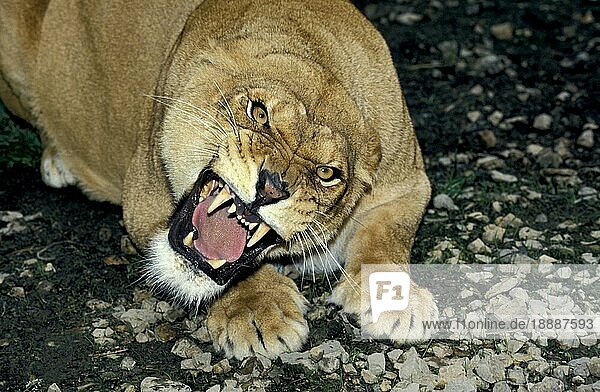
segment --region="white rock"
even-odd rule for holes
[[[540,130],[549,130],[552,124],[553,119],[551,115],[545,113],[537,115],[534,119],[533,126],[533,128]]]
[[[318,347],[323,350],[323,357],[335,357],[340,359],[343,363],[347,363],[349,359],[349,355],[340,343],[339,341],[335,340],[328,340],[319,345]]]
[[[591,361],[588,363],[588,368],[591,375],[591,376],[596,377],[600,377],[600,358],[598,357],[593,357],[589,360]]]
[[[466,275],[467,279],[475,283],[480,283],[478,282],[484,281],[493,277],[494,275],[490,272],[481,271],[479,272],[474,272],[466,273]]]
[[[518,367],[517,367],[513,369],[508,369],[507,374],[507,380],[515,384],[520,385],[524,385],[526,382],[526,377],[524,372],[522,368]]]
[[[559,365],[554,368],[552,372],[553,376],[559,379],[564,380],[570,373],[570,367],[567,365]]]
[[[371,354],[367,357],[368,367],[369,371],[371,371],[374,375],[379,376],[385,372],[385,354],[378,352]]]
[[[524,244],[525,248],[530,249],[539,250],[544,248],[540,241],[536,240],[532,240],[528,239],[529,240],[524,241],[523,246]]]
[[[370,384],[375,384],[377,381],[377,377],[371,372],[367,369],[362,369],[361,371],[361,375],[365,383]]]
[[[138,333],[142,332],[150,325],[156,323],[159,319],[159,315],[150,309],[129,309],[120,316],[121,320],[131,325],[133,329],[134,333]]]
[[[560,278],[563,279],[569,279],[572,275],[572,271],[570,267],[566,266],[558,269],[557,270],[555,274]]]
[[[443,209],[451,211],[457,210],[459,209],[454,203],[451,197],[445,194],[439,194],[434,197],[433,202],[434,208],[438,209]]]
[[[468,118],[470,122],[474,123],[478,121],[481,117],[481,112],[479,111],[471,111],[467,112],[467,118]]]
[[[500,382],[496,382],[493,387],[492,392],[511,392],[512,390],[506,381],[498,381]]]
[[[47,392],[61,392],[61,390],[59,386],[55,383],[53,383],[48,387]]]
[[[577,144],[583,147],[591,149],[594,145],[594,131],[592,130],[586,130],[582,132],[582,133],[577,139]]]
[[[589,357],[582,357],[569,361],[568,364],[571,369],[571,373],[575,376],[580,376],[586,379],[590,374],[589,368],[588,366],[591,361]]]
[[[122,359],[120,364],[120,368],[125,370],[127,371],[131,371],[135,366],[136,362],[132,357],[128,356],[127,356]]]
[[[391,362],[397,362],[401,355],[403,354],[403,350],[399,349],[394,349],[386,353]]]
[[[486,156],[478,159],[475,163],[476,167],[480,167],[487,170],[499,169],[505,167],[505,161],[495,156]]]
[[[205,372],[209,372],[212,371],[211,360],[213,355],[209,352],[196,354],[191,358],[182,360],[180,365],[181,369],[186,370],[201,370]]]
[[[504,369],[500,364],[493,361],[489,358],[484,358],[478,362],[474,370],[475,370],[476,374],[480,377],[485,381],[492,384],[505,378],[505,374]]]
[[[497,283],[490,288],[484,296],[489,299],[496,296],[499,294],[510,291],[518,285],[519,281],[516,277],[510,277],[498,283]],[[513,297],[518,299],[520,297]]]
[[[498,226],[494,224],[489,224],[484,227],[484,232],[482,238],[485,243],[492,244],[496,243],[501,242],[504,237],[506,230],[502,227]]]
[[[327,373],[332,373],[336,372],[339,368],[340,366],[340,362],[339,358],[335,357],[323,357],[318,363],[319,368],[324,372]]]
[[[317,366],[309,357],[309,350],[304,352],[299,352],[283,353],[279,356],[282,362],[282,363],[286,363],[292,365],[302,365],[311,370],[316,370]]]
[[[583,188],[582,186],[578,192],[578,195],[584,197],[596,195],[598,192],[595,188],[591,187],[583,186]]]
[[[468,245],[467,248],[470,251],[477,254],[490,254],[492,249],[488,247],[481,239],[477,238]]]
[[[518,181],[517,177],[513,175],[507,174],[502,173],[496,170],[492,170],[491,173],[491,177],[494,181],[499,182],[513,183]]]
[[[150,340],[149,336],[145,333],[143,332],[139,332],[135,337],[136,342],[141,343],[145,343],[149,341]]]
[[[539,262],[545,264],[554,264],[558,263],[558,260],[550,256],[543,254],[538,258],[538,260]]]
[[[392,390],[392,392],[419,392],[420,388],[419,389],[420,385],[418,383],[412,382],[409,383],[405,381],[400,381],[402,382],[397,383]]]
[[[529,227],[524,227],[519,230],[519,238],[523,240],[530,240],[528,239],[535,240],[540,239],[540,238],[543,233],[540,231],[535,230]]]
[[[431,373],[427,364],[419,355],[413,346],[404,355],[404,363],[395,363],[394,367],[398,369],[398,374],[401,380],[405,380],[407,379],[423,385],[433,385],[436,383],[437,377]]]
[[[446,384],[443,390],[445,392],[476,392],[477,389],[475,381],[471,379],[465,380],[452,380]]]
[[[529,391],[534,392],[560,392],[564,391],[564,383],[558,379],[551,377],[545,376],[542,381],[531,386]]]
[[[342,366],[344,373],[349,374],[356,375],[357,373],[357,371],[354,365],[350,363],[348,364],[343,364]]]
[[[145,377],[142,381],[140,385],[140,392],[158,392],[156,391],[165,392],[191,392],[191,388],[187,385],[180,382],[168,380],[162,380],[156,377]]]
[[[496,126],[499,124],[503,117],[503,113],[497,110],[496,109],[493,113],[488,116],[488,120],[492,125]]]
[[[171,354],[172,353],[182,358],[191,358],[195,355],[200,353],[203,351],[194,343],[186,338],[182,338],[176,341],[171,350]]]
[[[583,253],[581,256],[582,260],[586,263],[593,264],[598,264],[599,258],[592,255],[594,254],[590,253]]]
[[[538,144],[529,144],[526,148],[526,152],[531,155],[535,156],[539,154],[543,149],[544,151],[544,147]]]
[[[463,362],[457,362],[446,366],[440,367],[439,372],[440,381],[446,382],[446,383],[452,380],[466,380],[466,370]]]
[[[500,40],[511,40],[513,36],[513,25],[509,22],[505,22],[503,23],[495,24],[490,27],[490,31],[492,35],[496,38]]]
[[[510,339],[506,341],[507,348],[510,353],[515,353],[519,351],[524,345],[525,344],[525,340]],[[508,380],[511,377],[507,377]],[[509,376],[510,374],[510,369],[509,371]]]
[[[411,12],[407,12],[401,14],[396,17],[396,21],[402,24],[407,25],[412,25],[422,20],[423,19],[423,15],[418,14]]]

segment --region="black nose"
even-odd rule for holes
[[[257,195],[256,199],[252,204],[252,209],[255,209],[263,205],[271,204],[289,197],[290,195],[287,189],[288,185],[284,180],[283,182],[279,173],[269,171],[265,169],[259,173],[257,184]]]

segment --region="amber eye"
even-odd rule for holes
[[[269,120],[268,116],[268,112],[265,106],[260,102],[249,100],[246,113],[248,117],[260,125],[267,125]]]
[[[341,180],[341,171],[335,167],[329,166],[318,166],[316,172],[316,173],[320,180],[323,186],[332,186],[338,184]]]

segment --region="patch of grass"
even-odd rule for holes
[[[433,183],[434,191],[434,195],[437,194],[442,193],[446,194],[452,198],[456,197],[464,188],[468,182],[468,177],[465,176],[458,173],[456,169],[452,169],[452,170],[446,179],[444,183],[437,184]]]
[[[4,106],[0,105],[0,171],[6,170],[16,166],[25,167],[38,167],[42,151],[42,146],[37,132],[30,128],[22,127],[14,122],[8,114]]]

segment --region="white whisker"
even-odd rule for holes
[[[323,239],[322,241],[321,239],[324,249],[331,259],[337,266],[354,291],[360,292],[360,285],[352,278],[341,264],[335,257]],[[325,238],[324,230],[324,226],[317,218],[313,222],[318,226],[320,230]]]

